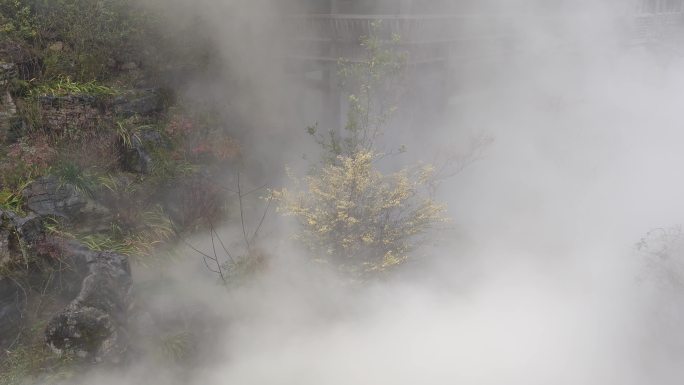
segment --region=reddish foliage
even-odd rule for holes
[[[26,139],[19,140],[20,141],[9,146],[9,150],[7,154],[8,158],[15,162],[20,162],[31,168],[44,169],[48,168],[52,162],[56,154],[56,153],[50,146],[45,135],[41,135]]]
[[[175,115],[170,118],[170,120],[165,129],[166,133],[173,138],[183,138],[189,136],[194,130],[194,125],[192,121],[188,118],[184,116],[180,115]]]
[[[175,192],[175,204],[177,208],[174,220],[179,224],[181,228],[189,228],[193,226],[204,226],[212,222],[218,221],[222,214],[222,207],[223,199],[221,190],[216,184],[199,175],[185,181]]]
[[[227,136],[222,130],[208,127],[203,127],[199,124],[194,122],[188,117],[181,115],[175,115],[171,117],[165,129],[168,136],[182,143],[181,151],[171,155],[175,159],[189,158],[197,161],[226,161],[234,159],[240,155],[240,146],[235,140]]]

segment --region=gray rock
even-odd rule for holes
[[[143,116],[161,112],[164,108],[164,99],[161,90],[157,89],[141,89],[127,92],[114,99],[113,104],[114,113],[118,116],[123,117],[129,117],[137,115]]]
[[[50,320],[45,332],[46,342],[55,353],[74,355],[90,361],[118,363],[124,359],[128,344],[126,336],[127,313],[131,283],[131,275],[128,260],[125,256],[109,252],[97,252],[90,250],[75,241],[62,243],[62,253],[76,264],[88,266],[87,274],[82,282],[79,294],[65,309]]]
[[[26,200],[26,205],[28,209],[40,215],[47,216],[51,216],[69,219],[76,218],[86,206],[88,203],[85,195],[75,187],[67,183],[61,183],[57,177],[50,175],[38,179],[32,183],[23,191],[23,195]]]
[[[151,173],[154,163],[151,153],[155,148],[162,147],[167,147],[159,131],[149,128],[141,128],[136,135],[131,138],[131,147],[125,150],[122,159],[124,168],[137,173],[146,174]]]
[[[87,194],[68,183],[63,183],[55,176],[50,175],[39,178],[30,184],[22,193],[26,201],[26,207],[31,211],[41,216],[47,216],[61,218],[83,227],[87,227],[92,230],[99,230],[107,227],[111,219],[111,213],[107,208],[98,203]]]

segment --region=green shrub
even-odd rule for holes
[[[138,61],[143,54],[146,38],[153,25],[152,19],[135,0],[0,0],[0,34],[10,39],[27,41],[35,49],[43,52],[43,77],[49,79],[65,74],[71,75],[76,81],[104,80],[113,73],[111,64],[120,61]],[[63,43],[57,48],[53,48],[56,42]]]
[[[30,5],[27,1],[17,0],[0,0],[0,36],[4,35],[5,38],[10,38],[28,40],[34,40],[38,35],[38,23],[34,13]]]
[[[141,40],[145,33],[146,24],[145,13],[131,0],[33,0],[36,17],[41,28],[40,35],[46,41],[60,41],[64,43],[64,52],[58,52],[62,57],[69,56],[70,62],[62,63],[71,66],[64,68],[55,63],[57,68],[46,68],[47,76],[70,73],[78,80],[104,79],[110,71],[107,66],[109,61],[133,56],[141,50]]]
[[[13,190],[5,188],[5,189],[0,190],[0,208],[5,209],[21,214],[23,213],[23,209],[24,201],[21,191]]]

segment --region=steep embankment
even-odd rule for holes
[[[127,312],[130,306],[131,263],[155,263],[156,253],[182,234],[200,229],[223,214],[222,187],[214,181],[216,174],[234,166],[240,150],[225,124],[218,123],[215,110],[186,107],[191,101],[177,97],[180,80],[203,68],[204,60],[173,47],[173,39],[158,32],[159,21],[129,1],[103,2],[80,0],[43,3],[28,1],[0,1],[0,233],[0,373],[0,383],[15,383],[28,375],[57,372],[78,362],[121,362],[128,345]]]

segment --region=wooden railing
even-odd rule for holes
[[[364,54],[363,48],[359,46],[360,39],[373,33],[381,39],[386,41],[398,36],[400,45],[409,53],[410,59],[415,63],[428,63],[447,59],[452,52],[460,53],[476,51],[481,52],[491,48],[497,52],[505,52],[501,47],[511,48],[519,38],[520,26],[533,25],[540,21],[547,25],[553,25],[555,17],[560,25],[564,24],[566,15],[551,15],[543,17],[527,15],[421,15],[386,15],[310,14],[310,15],[287,16],[283,35],[291,44],[289,51],[290,56],[302,59],[311,59],[321,62],[336,62],[341,57],[353,60]],[[684,13],[679,11],[664,13],[639,13],[621,20],[619,24],[627,26],[632,40],[638,42],[671,37],[684,31]],[[614,23],[618,20],[607,17],[605,23]]]
[[[448,59],[450,50],[470,44],[480,44],[484,41],[500,41],[511,35],[510,19],[487,16],[443,15],[367,15],[327,14],[325,15],[301,15],[288,17],[284,34],[291,44],[289,49],[290,57],[332,63],[342,57],[352,61],[365,55],[364,48],[359,45],[361,39],[372,34],[385,41],[397,39],[399,50],[407,53],[409,64],[426,64],[443,62]]]
[[[288,34],[294,38],[305,40],[321,40],[341,42],[357,42],[363,36],[367,36],[374,30],[378,36],[388,39],[398,35],[404,44],[418,44],[441,43],[449,42],[499,33],[503,26],[501,22],[492,17],[473,16],[433,15],[416,16],[402,15],[354,15],[338,14],[326,15],[301,15],[288,17]]]
[[[633,32],[635,41],[644,41],[660,39],[671,37],[683,32],[684,28],[684,12],[669,12],[667,13],[645,13],[636,16],[634,20],[634,30]]]

